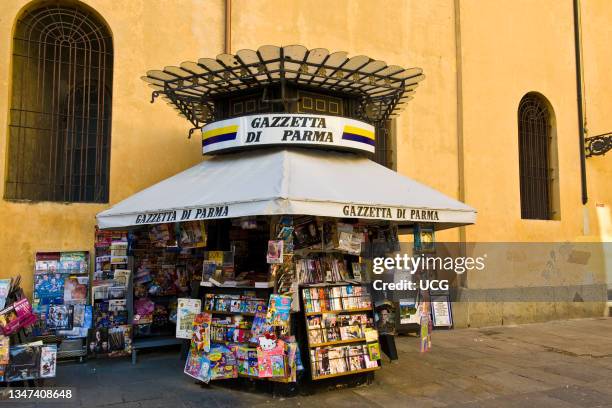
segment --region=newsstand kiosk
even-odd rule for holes
[[[127,325],[132,325],[133,347],[137,347],[140,335],[161,333],[190,342],[185,373],[204,382],[237,377],[273,382],[331,381],[336,378],[371,377],[381,366],[379,335],[373,315],[372,258],[398,252],[398,230],[423,225],[437,230],[475,223],[475,209],[374,162],[379,130],[412,96],[423,75],[419,68],[405,69],[363,56],[348,58],[346,53],[297,46],[265,46],[254,50],[243,50],[148,72],[144,79],[154,89],[153,98],[161,97],[193,124],[192,132],[201,129],[204,160],[197,165],[125,199],[97,216],[100,233],[111,249],[116,248],[120,268],[97,265],[111,276],[129,277],[130,301]]]

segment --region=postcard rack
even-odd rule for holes
[[[305,323],[305,336],[307,341],[311,375],[312,380],[321,380],[329,378],[372,372],[380,368],[380,351],[377,332],[374,328],[372,301],[367,286],[358,284],[336,283],[310,285],[300,285],[300,295]]]

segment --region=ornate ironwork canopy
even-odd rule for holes
[[[159,95],[191,122],[195,129],[215,120],[215,100],[255,88],[265,89],[272,84],[281,86],[282,98],[273,102],[286,103],[284,90],[287,84],[341,94],[355,98],[359,101],[356,116],[367,122],[375,124],[394,116],[400,112],[402,105],[411,99],[418,84],[424,77],[421,68],[404,68],[360,55],[349,58],[346,52],[330,52],[323,48],[308,49],[300,44],[281,47],[266,44],[257,50],[243,49],[234,54],[220,54],[215,58],[201,58],[197,62],[187,61],[177,66],[168,66],[161,70],[151,70],[142,78],[153,88],[152,101]]]

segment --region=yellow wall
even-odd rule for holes
[[[609,156],[587,160],[589,182],[588,229],[584,234],[583,209],[581,205],[572,10],[572,3],[549,0],[484,1],[476,0],[388,0],[380,3],[369,0],[232,0],[231,51],[268,44],[293,44],[347,51],[351,56],[363,54],[402,66],[419,66],[427,76],[397,123],[398,171],[454,197],[459,198],[458,128],[464,137],[465,201],[478,210],[478,223],[465,229],[467,241],[559,241],[593,241],[610,240],[611,169]],[[199,139],[186,140],[189,124],[161,101],[150,105],[150,89],[139,78],[148,70],[222,53],[224,45],[224,0],[134,0],[126,1],[86,0],[108,24],[114,39],[114,70],[110,205],[201,160]],[[91,249],[95,214],[109,205],[0,202],[0,207],[0,255],[2,276],[23,275],[25,289],[31,289],[34,252],[38,250]],[[556,118],[559,160],[561,220],[551,221],[521,220],[518,179],[517,110],[521,97],[529,91],[541,92],[551,102]],[[590,135],[612,131],[612,80],[607,72],[612,58],[609,51],[612,4],[606,0],[582,0],[586,108]],[[0,1],[0,152],[6,152],[12,32],[15,19],[27,2],[23,0]],[[439,233],[438,241],[460,239],[459,229]],[[0,179],[4,181],[5,157],[1,155]],[[502,317],[496,316],[481,322],[499,322]]]

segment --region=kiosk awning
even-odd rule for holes
[[[404,226],[419,222],[436,224],[436,230],[475,223],[476,210],[433,189],[395,172],[368,159],[354,154],[322,151],[312,149],[270,150],[248,151],[216,156],[131,196],[96,216],[100,228],[123,228],[149,224],[262,215],[301,214],[334,217],[394,221]]]

